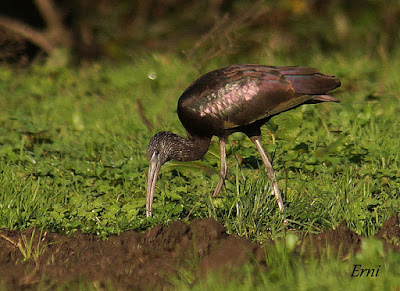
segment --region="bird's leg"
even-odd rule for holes
[[[224,138],[220,138],[221,165],[220,170],[220,175],[218,183],[215,190],[213,194],[213,197],[217,197],[220,192],[224,183],[227,173],[226,153],[226,142]]]
[[[275,196],[280,212],[284,211],[284,207],[282,198],[280,190],[278,184],[276,180],[275,172],[270,161],[269,160],[261,144],[261,137],[259,136],[252,136],[250,138],[254,144],[255,144],[257,149],[260,154],[264,164],[265,164],[267,171],[268,178],[269,178],[273,186],[273,192]]]

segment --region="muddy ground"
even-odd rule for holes
[[[71,236],[34,230],[31,259],[25,261],[18,244],[23,244],[23,237],[31,240],[33,228],[21,231],[0,229],[0,286],[11,290],[28,289],[35,289],[39,286],[52,288],[66,284],[81,284],[81,282],[93,282],[95,289],[110,286],[116,287],[121,290],[134,289],[151,289],[155,287],[165,287],[171,285],[171,278],[186,268],[191,268],[199,278],[206,273],[217,269],[242,265],[251,260],[255,260],[268,271],[263,246],[234,235],[228,235],[222,224],[212,219],[192,221],[189,225],[179,221],[173,222],[167,227],[157,226],[143,233],[128,231],[105,240],[78,232]],[[336,254],[343,257],[350,253],[359,251],[363,238],[342,225],[334,230],[327,230],[318,234],[305,236],[295,251],[300,253],[300,249],[310,247],[307,252],[313,252],[317,255],[326,248],[327,242]],[[399,220],[397,215],[386,222],[376,236],[384,241],[385,247],[400,252],[400,246],[391,245],[390,241],[400,241],[392,238],[400,238]]]

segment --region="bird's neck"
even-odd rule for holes
[[[192,161],[201,159],[205,154],[208,150],[211,139],[210,137],[201,137],[189,136],[188,139],[178,136],[179,138],[178,142],[174,144],[174,148],[171,152],[170,159],[177,161]]]

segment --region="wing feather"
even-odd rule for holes
[[[222,130],[228,130],[253,123],[258,120],[267,118],[300,105],[309,101],[321,102],[326,101],[337,101],[336,97],[330,100],[325,93],[339,86],[341,82],[337,78],[319,73],[317,69],[305,67],[279,67],[247,64],[245,65],[234,65],[207,73],[191,84],[182,95],[178,103],[178,114],[182,123],[189,132],[211,132],[215,134]]]

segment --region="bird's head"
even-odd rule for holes
[[[147,158],[149,162],[149,170],[147,180],[146,210],[146,214],[148,217],[152,215],[152,205],[158,174],[162,165],[166,162],[171,159],[171,154],[172,150],[171,145],[171,140],[175,135],[169,132],[158,132],[150,141],[147,150]]]
[[[160,132],[155,135],[152,138],[149,143],[147,150],[147,159],[151,164],[151,161],[156,161],[156,160],[160,162],[160,166],[162,165],[170,159],[170,147],[167,145],[169,144],[168,140],[170,139],[169,136],[174,134],[167,132]]]
[[[149,162],[149,169],[147,183],[146,216],[152,216],[152,206],[156,183],[161,166],[166,162],[170,160],[181,161],[191,161],[200,159],[207,152],[211,137],[192,139],[186,139],[170,132],[158,132],[150,141],[147,150],[147,158]]]

